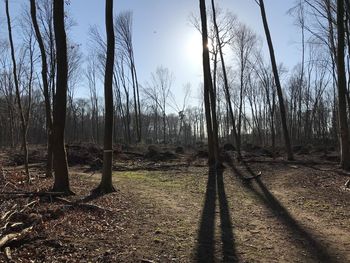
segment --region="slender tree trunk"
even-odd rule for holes
[[[342,168],[348,170],[350,169],[350,160],[349,137],[348,124],[346,102],[346,77],[344,57],[345,42],[344,23],[344,0],[337,0],[337,28],[338,26],[337,35],[338,40],[337,55],[337,62],[338,84],[338,116],[340,135],[340,146],[341,164],[340,162]]]
[[[26,120],[24,114],[24,110],[22,106],[21,95],[20,96],[19,83],[17,73],[17,66],[16,62],[14,46],[13,42],[12,33],[11,22],[9,10],[9,5],[8,0],[5,0],[6,9],[6,13],[8,29],[9,39],[11,52],[11,56],[13,69],[13,74],[15,86],[15,90],[17,102],[19,110],[21,125],[21,133],[23,150],[24,158],[25,172],[27,176],[27,182],[29,183],[31,179],[30,178],[29,168],[28,163],[28,155],[27,134],[27,130],[28,120]]]
[[[131,55],[132,60],[132,64],[134,75],[136,87],[136,99],[137,103],[138,119],[138,125],[137,125],[139,130],[138,131],[138,142],[141,142],[142,140],[142,116],[140,103],[139,88],[138,78],[137,75],[136,68],[134,60],[134,56],[133,51]]]
[[[134,115],[135,120],[134,121],[136,132],[137,142],[139,142],[140,135],[139,118],[138,106],[137,99],[136,83],[134,71],[133,67],[131,66],[132,83],[133,87],[133,91],[134,109]]]
[[[49,92],[48,75],[47,77],[48,72],[46,52],[42,36],[37,22],[36,11],[36,5],[35,0],[30,0],[31,10],[31,15],[32,21],[40,51],[41,56],[42,68],[41,72],[43,87],[43,91],[45,102],[46,119],[47,137],[47,155],[46,176],[51,177],[52,175],[53,154],[52,151],[52,124],[51,105]]]
[[[263,0],[259,0],[259,4],[265,32],[266,37],[268,44],[271,62],[276,85],[277,93],[279,101],[280,110],[282,126],[287,154],[288,161],[289,160],[294,160],[293,153],[290,141],[289,133],[287,125],[286,115],[284,103],[282,90],[280,81],[278,71],[277,65],[275,57],[274,50],[270,33],[266,16],[266,14]]]
[[[305,61],[305,25],[304,16],[304,12],[302,9],[301,18],[301,34],[302,46],[301,44],[302,49],[302,53],[301,70],[299,88],[299,94],[298,113],[298,136],[299,144],[301,141],[301,143],[305,142],[301,139],[302,119],[302,97],[303,99],[302,89],[304,85],[304,81]]]
[[[105,118],[104,141],[103,168],[102,178],[100,184],[94,191],[95,193],[100,194],[104,194],[116,191],[115,190],[112,183],[112,175],[113,153],[113,113],[114,109],[113,104],[113,71],[114,67],[115,47],[115,40],[113,22],[113,0],[106,0],[105,11],[105,17],[107,40],[107,56],[106,61],[104,81],[105,109]]]
[[[216,14],[214,1],[212,0],[213,19],[215,29],[216,37],[217,38],[220,57],[223,74],[225,91],[227,104],[228,104],[231,121],[233,126],[233,130],[234,136],[236,143],[237,151],[239,158],[241,158],[240,143],[240,139],[238,135],[234,117],[232,105],[231,101],[231,97],[229,88],[227,75],[225,63],[223,54],[222,49],[222,45],[220,39],[219,31],[216,19]]]
[[[215,95],[213,89],[210,66],[210,59],[208,45],[207,19],[205,0],[200,0],[200,6],[201,22],[202,30],[203,62],[204,84],[204,99],[205,111],[207,126],[208,145],[209,155],[209,165],[215,165],[217,168],[220,164],[218,149],[218,139],[216,118],[215,99]]]
[[[53,190],[59,192],[63,192],[67,194],[71,194],[69,183],[68,165],[64,141],[65,125],[66,117],[67,97],[68,75],[67,47],[64,18],[64,0],[54,0],[53,5],[54,29],[56,46],[57,56],[56,95],[55,93],[53,116],[53,152],[54,158],[53,163],[53,167],[55,175]]]
[[[163,113],[163,143],[166,144],[167,144],[166,139],[166,114],[164,110]]]
[[[241,145],[242,121],[243,101],[244,81],[244,58],[244,47],[239,47],[241,48],[240,55],[241,64],[240,67],[240,85],[239,104],[238,118],[237,129],[237,149],[241,149]]]

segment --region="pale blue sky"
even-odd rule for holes
[[[151,74],[160,65],[167,67],[172,71],[175,77],[173,91],[181,101],[182,85],[190,81],[194,91],[202,80],[201,55],[201,47],[196,45],[200,44],[200,34],[189,24],[189,17],[191,13],[199,15],[199,0],[115,0],[114,7],[116,13],[120,11],[132,10],[134,15],[134,26],[133,31],[135,55],[139,79],[142,85],[149,80]],[[266,9],[276,53],[277,62],[282,63],[290,69],[300,60],[299,35],[298,30],[293,24],[293,18],[286,14],[287,10],[292,6],[295,0],[265,0]],[[70,12],[77,24],[72,30],[71,35],[75,42],[82,44],[83,50],[87,43],[89,26],[97,24],[104,33],[104,0],[71,0]],[[224,10],[228,10],[237,15],[238,19],[248,25],[260,36],[265,46],[265,40],[259,8],[253,0],[216,0],[217,4]],[[9,0],[13,7],[11,11],[16,13],[19,3],[25,3],[27,0]],[[0,7],[0,16],[4,19],[4,4],[1,0]],[[81,86],[79,95],[88,94]],[[191,94],[197,95],[195,91]],[[2,22],[2,27],[6,25]]]

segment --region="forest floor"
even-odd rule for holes
[[[343,187],[350,176],[339,169],[336,164],[311,156],[298,156],[296,162],[287,162],[279,158],[275,161],[265,157],[252,157],[243,162],[232,161],[233,155],[227,153],[224,171],[216,173],[208,171],[205,159],[195,158],[190,154],[178,154],[174,160],[153,161],[139,157],[131,158],[116,158],[113,180],[117,192],[99,197],[88,195],[98,183],[101,175],[85,165],[77,165],[70,168],[71,187],[76,195],[60,199],[42,196],[1,196],[0,215],[15,207],[26,209],[27,217],[21,221],[33,227],[30,233],[23,239],[7,244],[8,249],[1,248],[0,262],[180,262],[350,262],[350,191]],[[31,164],[31,173],[36,176],[30,187],[23,182],[22,166],[2,167],[5,175],[0,183],[0,193],[12,191],[37,191],[50,188],[53,179],[41,178],[44,164]],[[5,158],[4,152],[0,158]]]

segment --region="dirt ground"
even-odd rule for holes
[[[243,164],[226,157],[225,170],[217,172],[208,171],[205,159],[194,159],[185,153],[175,159],[161,162],[139,158],[129,159],[117,158],[113,180],[117,192],[101,197],[89,196],[89,192],[99,183],[100,173],[81,165],[70,168],[71,189],[77,194],[66,198],[72,203],[45,197],[10,197],[2,195],[0,209],[1,215],[14,205],[21,206],[34,202],[28,209],[30,214],[41,216],[33,226],[32,232],[23,240],[8,244],[12,260],[7,259],[3,248],[0,253],[0,262],[167,262],[350,262],[350,192],[343,187],[350,176],[338,169],[336,164],[305,156],[298,156],[296,162],[286,162],[281,159],[249,158]],[[6,175],[0,185],[2,193],[15,190],[34,191],[49,189],[53,179],[40,178],[43,171],[41,164],[31,164],[31,172],[37,175],[32,185],[28,186],[21,182],[25,177],[20,173],[21,167],[8,167],[2,168]]]

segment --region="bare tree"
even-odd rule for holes
[[[230,92],[227,75],[226,69],[225,62],[222,49],[223,45],[221,36],[220,35],[219,29],[216,18],[216,11],[214,1],[212,0],[211,3],[212,3],[213,19],[214,26],[216,38],[216,40],[218,43],[218,48],[220,56],[222,70],[223,74],[224,84],[224,88],[226,97],[226,101],[228,105],[229,109],[229,112],[233,128],[234,135],[238,152],[239,157],[241,157],[240,146],[240,140],[237,131],[235,119],[234,117],[232,105]]]
[[[45,100],[46,121],[47,137],[47,156],[46,175],[51,177],[52,175],[53,154],[52,149],[52,120],[51,103],[49,91],[48,71],[47,60],[46,52],[43,39],[41,34],[37,20],[36,9],[36,5],[35,0],[30,0],[31,11],[31,15],[32,21],[40,51],[42,64],[41,71],[42,82],[43,88],[43,92]]]
[[[88,58],[87,66],[85,71],[85,75],[87,79],[88,83],[88,86],[90,94],[90,98],[92,110],[91,114],[92,114],[91,128],[92,130],[92,140],[97,143],[99,142],[99,107],[97,89],[97,80],[98,82],[97,70],[98,64],[96,56],[92,54]]]
[[[58,192],[62,192],[66,194],[70,194],[68,166],[64,140],[65,142],[64,135],[66,115],[67,101],[68,77],[68,69],[67,46],[64,17],[64,0],[54,0],[53,5],[53,14],[55,38],[57,57],[56,56],[57,64],[56,93],[55,94],[53,114],[53,155],[54,153],[53,167],[55,175],[53,190]]]
[[[216,168],[221,164],[219,159],[218,144],[218,133],[216,117],[216,111],[215,100],[216,100],[213,88],[210,66],[210,59],[208,43],[208,39],[207,18],[205,0],[200,0],[199,3],[200,7],[202,40],[203,54],[202,53],[203,61],[204,87],[204,101],[205,111],[207,130],[208,141],[209,157],[209,165],[215,165]]]
[[[339,118],[340,138],[340,146],[341,164],[340,162],[342,168],[348,170],[350,169],[350,160],[349,137],[348,122],[346,104],[346,77],[344,57],[345,42],[344,23],[344,0],[337,0],[337,38],[338,42],[337,53],[337,59],[338,93],[338,114]]]
[[[266,98],[267,110],[269,115],[268,120],[271,138],[272,152],[272,157],[275,158],[275,148],[276,140],[275,123],[276,101],[276,92],[273,73],[271,68],[266,66],[260,53],[256,53],[256,63],[252,66],[254,72],[258,78],[260,84],[263,88],[264,94],[262,95]]]
[[[289,161],[294,159],[290,139],[287,123],[286,115],[283,96],[282,89],[279,77],[277,65],[275,57],[273,45],[266,16],[265,8],[263,0],[259,0],[260,1],[255,1],[259,4],[265,32],[266,37],[268,44],[272,68],[274,75],[277,92],[279,103],[280,112],[283,132],[284,137],[285,141],[285,145],[287,153],[287,157]]]
[[[137,141],[140,142],[142,137],[142,129],[141,112],[139,90],[139,86],[136,68],[135,61],[133,45],[132,30],[132,12],[128,11],[119,14],[116,18],[115,25],[117,41],[120,51],[125,54],[125,57],[127,57],[131,73],[131,77],[133,88],[134,105],[135,125],[136,129]]]
[[[6,115],[7,130],[6,134],[8,134],[7,138],[10,138],[10,147],[15,148],[15,106],[14,108],[15,102],[15,97],[14,93],[13,80],[12,82],[13,77],[8,68],[8,45],[3,44],[2,55],[0,58],[0,61],[2,69],[1,74],[1,84],[0,88],[3,101],[2,110]],[[2,129],[6,128],[2,125]]]
[[[171,87],[173,79],[173,75],[170,73],[169,69],[162,66],[157,68],[156,72],[152,74],[152,86],[150,90],[146,89],[145,90],[146,95],[150,97],[153,101],[155,105],[154,106],[155,109],[160,108],[162,113],[163,125],[163,143],[167,143],[166,132],[167,122],[166,107],[168,103],[168,99],[171,93]]]
[[[129,87],[130,81],[125,71],[124,56],[122,53],[119,53],[119,61],[118,59],[116,65],[117,71],[116,69],[115,75],[117,75],[116,80],[116,91],[119,111],[124,117],[124,126],[126,137],[126,142],[129,143],[131,142],[131,129],[130,124],[131,126],[130,105],[130,91]],[[123,108],[121,96],[121,90],[120,92],[121,87],[123,88],[125,99],[125,107]]]
[[[239,71],[239,99],[238,110],[237,133],[237,149],[241,149],[241,138],[243,117],[244,103],[244,99],[247,85],[250,73],[248,71],[249,61],[257,41],[256,36],[248,27],[243,24],[240,24],[236,31],[235,37],[235,41],[233,41],[233,48],[236,52],[239,66],[238,65]]]
[[[21,124],[22,144],[24,153],[25,167],[25,171],[27,176],[27,180],[29,183],[31,179],[30,176],[28,162],[28,147],[27,143],[28,121],[30,120],[26,119],[26,116],[26,115],[22,106],[22,101],[21,97],[19,80],[18,76],[16,59],[15,54],[15,50],[13,41],[12,32],[11,22],[9,10],[9,4],[8,0],[5,0],[5,4],[7,21],[8,29],[8,33],[10,45],[12,63],[13,73],[13,78],[15,85],[15,90],[18,107],[20,116]],[[30,115],[27,115],[28,119]],[[31,90],[31,86],[30,84],[30,88]]]
[[[105,17],[107,40],[107,51],[105,73],[104,87],[105,99],[105,118],[104,141],[103,168],[103,171],[101,181],[98,187],[93,191],[98,194],[102,194],[109,193],[115,191],[112,182],[112,173],[113,151],[113,116],[114,111],[113,102],[113,71],[114,67],[115,47],[115,40],[113,24],[113,0],[106,0],[105,11]]]

